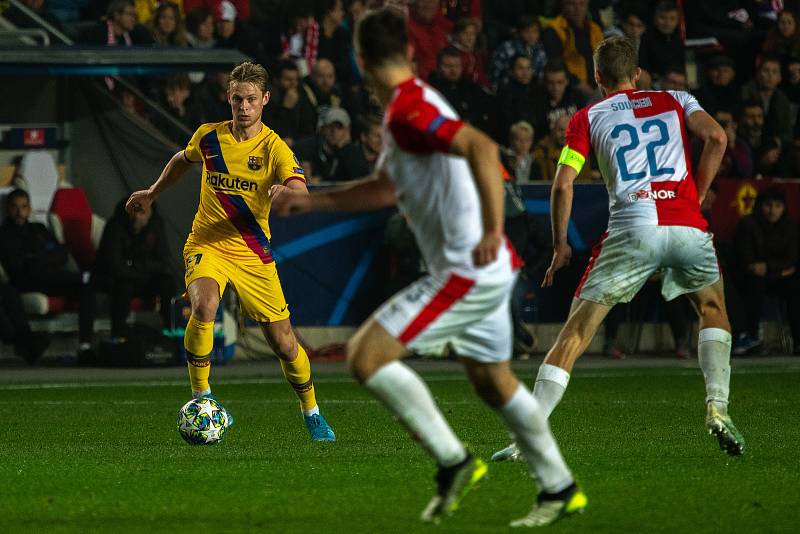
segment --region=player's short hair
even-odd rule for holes
[[[260,89],[263,93],[267,93],[267,85],[268,75],[266,69],[261,65],[247,61],[238,65],[231,71],[229,81],[229,88],[236,83],[251,83]]]
[[[20,188],[18,188],[13,190],[7,195],[5,200],[6,202],[6,206],[10,206],[15,199],[20,198],[24,198],[30,201],[30,197],[27,191]]]
[[[375,66],[393,62],[404,62],[409,41],[406,21],[402,14],[393,8],[383,8],[375,11],[368,12],[359,22],[356,29],[356,44],[357,50],[365,64]]]
[[[606,87],[614,87],[625,81],[632,80],[638,67],[638,56],[636,47],[632,40],[623,36],[612,36],[601,41],[594,52],[595,68],[600,74]]]

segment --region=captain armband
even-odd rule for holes
[[[586,158],[578,152],[572,149],[568,146],[564,146],[557,163],[560,165],[566,165],[574,169],[579,174],[585,163]]]

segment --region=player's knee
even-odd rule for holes
[[[204,322],[209,322],[214,321],[219,303],[219,299],[212,296],[210,297],[203,297],[193,300],[192,305],[192,315],[198,320]]]

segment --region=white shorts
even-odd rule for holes
[[[512,348],[512,331],[509,299],[516,277],[511,276],[489,282],[471,280],[455,273],[443,278],[428,276],[422,278],[394,295],[375,312],[374,316],[378,323],[408,348],[423,354],[442,355],[448,342],[459,356],[472,359],[482,363],[495,363],[510,359]]]
[[[719,266],[713,243],[713,234],[692,227],[682,226],[640,226],[608,232],[594,248],[586,270],[574,296],[578,298],[610,306],[620,302],[629,302],[655,272],[660,271],[662,275],[662,295],[667,300],[671,300],[683,294],[695,292],[720,280]]]

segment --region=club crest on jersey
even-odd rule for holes
[[[628,200],[631,202],[635,202],[639,200],[667,200],[676,198],[675,191],[667,190],[650,191],[644,190],[640,190],[640,191],[628,194]]]
[[[254,156],[250,156],[248,160],[248,168],[253,171],[258,171],[263,167],[264,159],[261,157]]]

